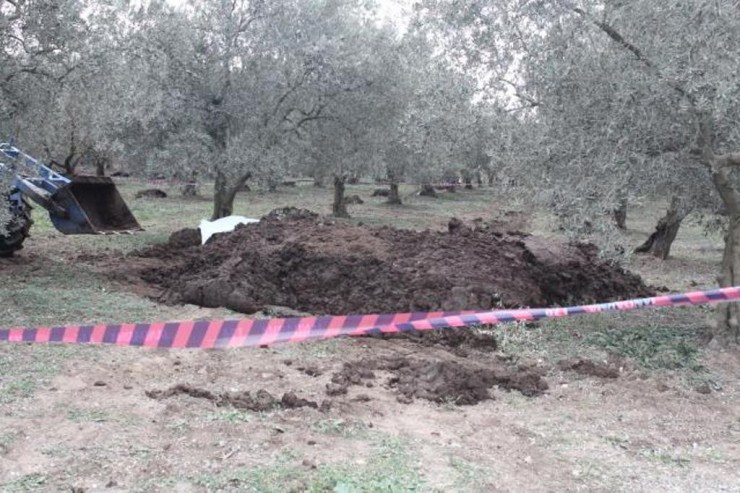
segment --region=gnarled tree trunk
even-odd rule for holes
[[[467,170],[463,170],[462,175],[464,183],[464,188],[467,190],[472,190],[473,188],[472,182],[473,178],[472,174],[471,172]]]
[[[419,193],[420,196],[425,196],[430,197],[437,198],[437,194],[434,188],[431,184],[422,184],[421,189]]]
[[[613,216],[617,227],[622,230],[626,230],[627,208],[628,203],[626,199],[620,199],[618,206],[613,212]]]
[[[350,216],[347,210],[344,198],[345,192],[345,183],[346,179],[344,177],[336,176],[334,178],[334,199],[332,207],[332,214],[334,217],[349,218]]]
[[[214,208],[211,220],[214,220],[229,216],[233,214],[233,204],[237,193],[244,185],[247,180],[251,177],[251,172],[241,176],[233,184],[229,184],[228,178],[221,170],[217,171],[214,187]]]
[[[670,205],[666,213],[658,222],[654,231],[644,243],[635,249],[635,253],[648,253],[663,260],[668,258],[672,244],[677,236],[682,221],[686,216],[688,212],[678,197],[672,197]]]
[[[715,186],[721,197],[729,218],[727,230],[725,236],[725,242],[720,274],[718,280],[720,287],[731,287],[740,285],[740,225],[740,193],[730,178],[726,167],[718,165],[717,159],[713,159],[713,179]],[[740,303],[727,303],[718,305],[718,320],[713,332],[714,343],[721,346],[740,342]],[[737,160],[740,166],[740,155]]]
[[[399,184],[392,180],[390,184],[390,189],[387,202],[388,204],[397,205],[402,205],[402,201],[400,197],[399,190]]]

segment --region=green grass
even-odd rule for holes
[[[493,326],[501,350],[515,358],[526,357],[554,362],[566,358],[579,357],[601,359],[608,353],[626,357],[642,369],[679,371],[698,375],[707,371],[698,361],[701,354],[701,340],[706,330],[707,321],[710,313],[704,306],[671,310],[648,310],[641,312],[586,315],[562,319],[548,319],[535,324],[522,323]]]
[[[457,472],[457,477],[455,483],[461,490],[466,491],[472,490],[477,491],[481,491],[488,487],[490,488],[493,483],[494,477],[492,477],[491,471],[479,465],[459,457],[449,457],[449,464]]]
[[[31,474],[25,475],[17,479],[7,482],[2,485],[2,491],[9,493],[32,492],[37,491],[45,485],[47,481],[47,477],[40,473],[33,473]]]
[[[699,343],[703,330],[692,327],[684,328],[661,326],[635,327],[615,328],[604,331],[587,334],[583,343],[595,346],[616,354],[629,357],[643,368],[650,369],[685,370],[696,372],[702,372],[706,369],[696,361],[699,354]]]
[[[191,478],[194,484],[205,488],[209,491],[216,491],[229,487],[244,491],[268,493],[290,491],[352,493],[365,493],[384,492],[393,493],[427,491],[407,450],[407,445],[398,439],[384,438],[373,445],[369,456],[361,462],[330,464],[318,464],[315,470],[296,463],[298,458],[285,454],[271,465],[252,469],[240,469],[212,474],[203,474]]]
[[[369,453],[361,459],[354,456],[345,462],[317,463],[315,468],[305,465],[302,454],[286,449],[268,465],[248,468],[237,468],[183,475],[148,478],[135,486],[132,491],[142,492],[155,490],[168,491],[179,482],[185,482],[210,492],[221,490],[266,493],[281,493],[287,491],[318,493],[330,492],[343,493],[374,493],[378,492],[399,493],[431,491],[420,478],[418,467],[409,452],[407,443],[400,439],[377,435],[368,444]]]
[[[69,323],[98,323],[112,321],[131,321],[147,320],[150,313],[157,308],[155,303],[130,293],[124,293],[113,290],[109,282],[99,275],[63,262],[48,261],[48,268],[41,271],[16,272],[12,279],[0,284],[0,297],[3,301],[3,305],[0,309],[0,326],[26,325],[37,326],[57,325]]]
[[[49,346],[43,345],[33,346],[15,345],[0,345],[0,374],[2,378],[0,382],[0,404],[9,404],[31,397],[38,388],[47,384],[52,377],[57,374],[66,361],[70,359],[87,359],[96,357],[96,348],[77,346]]]
[[[323,419],[316,422],[312,426],[313,430],[319,433],[328,435],[339,436],[345,438],[363,438],[368,436],[369,431],[367,426],[363,423],[349,420],[339,419]]]
[[[112,421],[112,418],[107,411],[95,409],[86,409],[75,408],[67,410],[67,418],[72,421],[77,423],[100,422]]]

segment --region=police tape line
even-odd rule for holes
[[[693,305],[730,302],[740,300],[740,286],[719,289],[570,307],[503,310],[480,312],[424,312],[389,314],[331,316],[288,318],[193,321],[143,323],[137,324],[77,325],[68,326],[0,329],[0,342],[27,343],[104,344],[160,348],[223,348],[268,346],[273,344],[301,342],[311,339],[325,339],[343,336],[359,336],[376,334],[434,330],[498,324],[521,321],[535,321],[543,319],[615,311],[625,311],[643,308]]]

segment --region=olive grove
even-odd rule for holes
[[[720,200],[727,214],[724,257],[718,283],[722,286],[736,285],[740,253],[740,195],[732,171],[740,165],[740,126],[740,86],[736,83],[740,67],[740,9],[735,1],[665,1],[631,0],[617,3],[562,0],[546,2],[519,1],[483,2],[471,0],[463,2],[429,1],[419,15],[444,19],[437,27],[448,32],[447,45],[470,65],[484,66],[493,85],[508,93],[518,123],[510,127],[518,134],[509,140],[520,144],[509,148],[507,172],[537,192],[537,199],[553,208],[570,231],[587,226],[603,233],[611,227],[605,217],[632,197],[661,196],[672,203],[656,234],[658,256],[664,256],[685,212]],[[716,340],[739,339],[738,306],[721,306]]]

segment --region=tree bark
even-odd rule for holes
[[[233,215],[233,204],[237,193],[244,185],[247,180],[251,177],[251,172],[239,177],[234,184],[229,185],[227,176],[220,170],[216,172],[216,178],[214,186],[214,208],[211,220],[214,220]]]
[[[687,213],[679,198],[673,197],[670,205],[666,213],[658,222],[654,231],[644,243],[635,249],[635,253],[647,253],[663,260],[669,258],[670,250],[679,230],[682,220],[686,217]]]
[[[617,227],[622,230],[626,230],[627,208],[628,204],[627,199],[621,199],[617,208],[613,212],[613,216]]]
[[[332,214],[334,217],[349,218],[350,216],[347,210],[344,199],[345,189],[345,182],[346,178],[337,176],[334,176],[334,199],[332,209]]]
[[[472,190],[473,188],[472,182],[473,178],[472,174],[471,172],[467,170],[463,170],[462,175],[464,183],[464,188],[467,190]]]
[[[393,205],[402,205],[402,201],[400,197],[399,190],[399,185],[396,181],[391,181],[390,185],[390,189],[388,197],[387,203]]]
[[[729,218],[727,230],[725,236],[725,242],[720,274],[718,278],[719,287],[732,287],[740,284],[740,237],[740,193],[735,187],[725,168],[714,167],[713,179],[715,186],[721,197]],[[722,346],[740,342],[740,303],[727,303],[718,305],[718,320],[713,332],[713,343]]]

